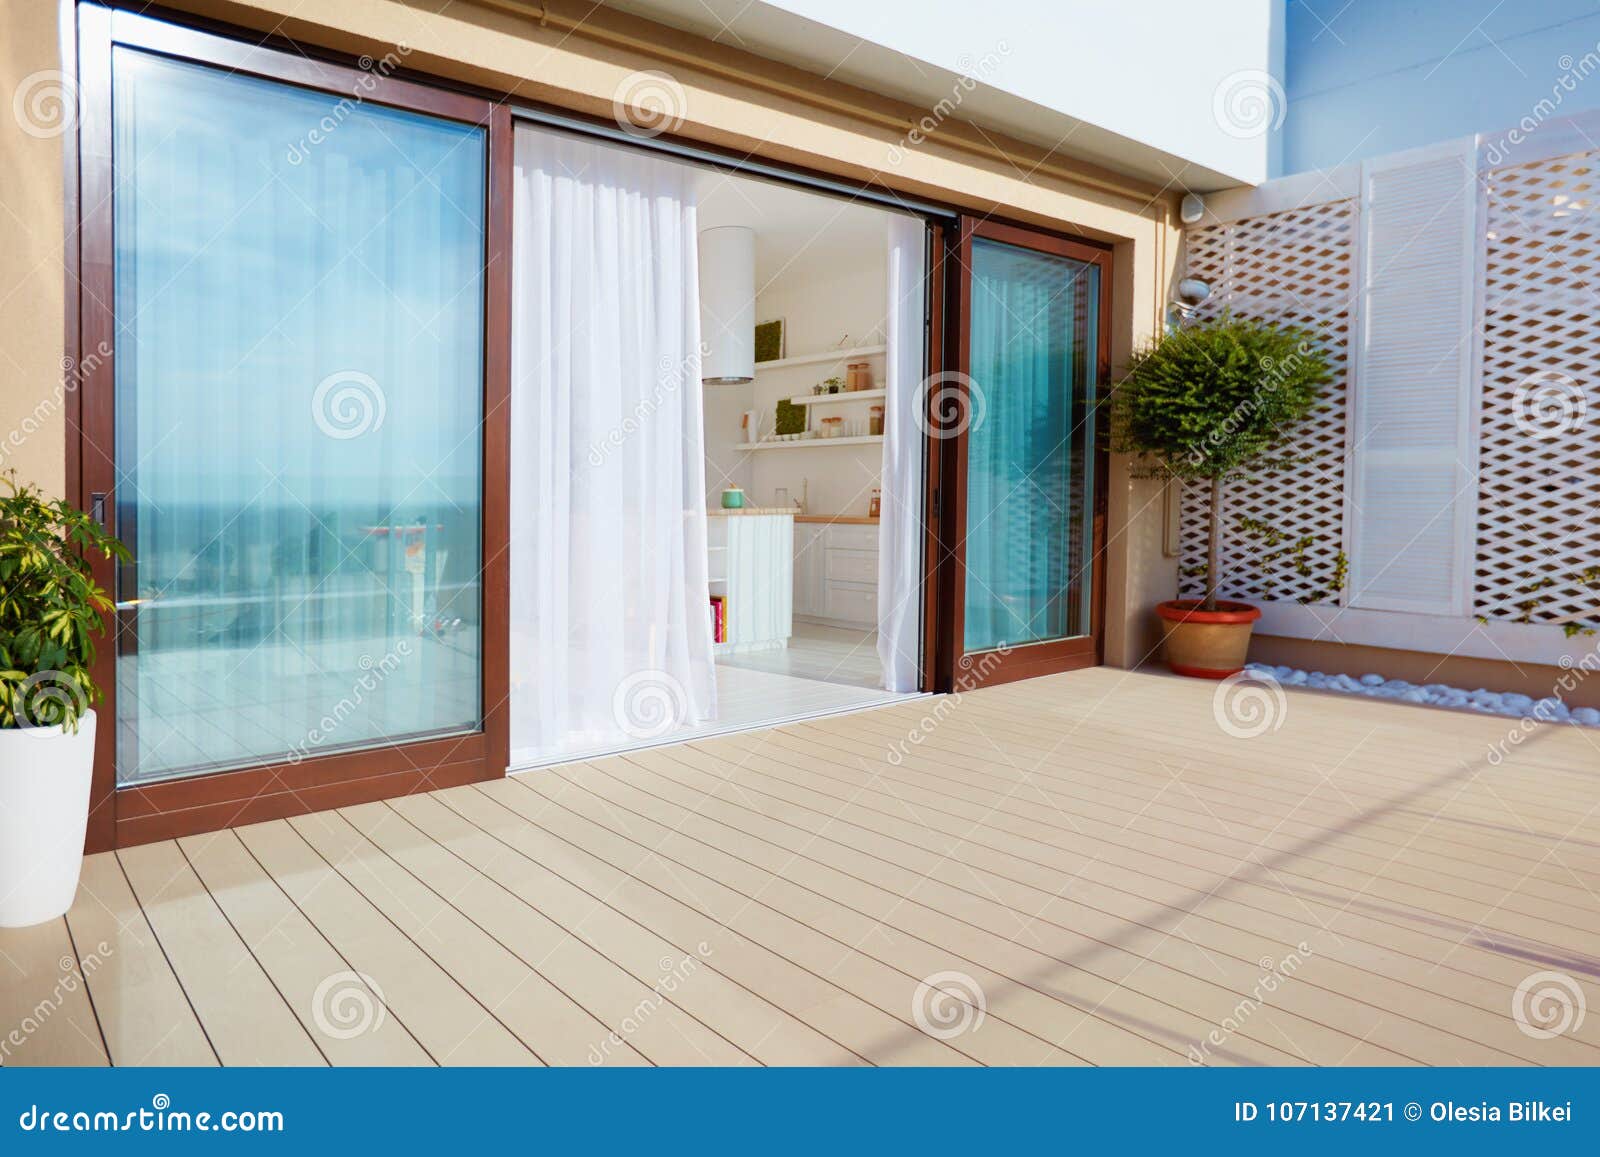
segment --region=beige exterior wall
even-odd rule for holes
[[[0,6],[0,212],[0,468],[15,469],[22,480],[36,482],[53,495],[64,494],[66,431],[65,383],[74,380],[61,364],[65,351],[65,306],[63,160],[75,99],[62,74],[58,6],[37,0]]]
[[[934,111],[897,102],[622,14],[577,3],[551,3],[543,25],[537,7],[512,0],[457,0],[442,10],[389,0],[169,0],[170,7],[336,51],[380,59],[399,49],[407,68],[610,120],[614,99],[641,70],[665,71],[682,89],[680,136],[969,209],[1115,243],[1113,365],[1159,328],[1178,245],[1175,191],[1155,188],[945,119],[925,144],[909,143],[910,128]],[[60,382],[63,349],[62,200],[61,139],[28,137],[8,116],[0,126],[0,193],[8,210],[0,215],[0,262],[4,260],[0,336],[8,380],[0,415],[7,429],[27,419]],[[1148,656],[1155,638],[1148,607],[1175,590],[1176,564],[1161,555],[1160,487],[1128,480],[1120,462],[1114,466],[1109,515],[1107,662],[1128,666]],[[41,2],[7,6],[3,49],[7,103],[21,76],[60,67],[56,6]],[[64,486],[65,414],[57,405],[13,458],[22,474],[58,491]]]

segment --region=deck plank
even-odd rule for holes
[[[1235,752],[1228,758],[1185,744],[1181,768],[1170,765],[1170,752],[1140,736],[1075,736],[1067,747],[1024,717],[993,714],[985,706],[969,724],[961,718],[948,719],[951,743],[917,748],[914,754],[938,766],[978,771],[993,775],[1024,773],[1060,790],[1089,786],[1121,796],[1166,786],[1181,769],[1184,788],[1238,814],[1263,815],[1261,804],[1281,803],[1284,830],[1335,828],[1334,817],[1357,812],[1362,820],[1359,830],[1344,832],[1351,845],[1386,856],[1403,847],[1413,854],[1412,863],[1433,862],[1443,871],[1497,880],[1496,872],[1534,870],[1553,883],[1582,892],[1586,906],[1595,901],[1560,864],[1549,862],[1550,841],[1534,831],[1502,826],[1503,847],[1488,847],[1478,831],[1459,832],[1450,813],[1418,814],[1414,805],[1397,806],[1395,797],[1410,786],[1391,776],[1378,783],[1349,769],[1336,757],[1310,766],[1309,774],[1261,765]],[[818,720],[804,731],[807,740],[851,752],[882,750],[904,740],[906,726],[883,711],[845,720]],[[1580,845],[1563,853],[1585,868],[1596,867],[1594,854]],[[999,752],[989,744],[998,731],[1007,738]],[[1208,815],[1182,813],[1190,823],[1207,819]]]
[[[1164,763],[1153,759],[1147,793],[1114,805],[1119,788],[1103,786],[1099,767],[1091,765],[1070,781],[1058,781],[1019,759],[1020,767],[995,758],[982,776],[972,771],[972,757],[954,753],[962,748],[976,754],[988,745],[957,743],[933,750],[921,747],[894,768],[880,768],[888,782],[915,772],[932,789],[973,798],[971,784],[1009,785],[1005,811],[1028,806],[1034,819],[1079,833],[1103,820],[1122,839],[1123,828],[1133,828],[1126,844],[1155,852],[1154,864],[1176,854],[1201,867],[1218,863],[1205,857],[1223,842],[1237,860],[1240,849],[1261,862],[1282,861],[1273,870],[1274,884],[1294,887],[1298,878],[1310,895],[1330,894],[1327,884],[1345,882],[1344,895],[1362,900],[1410,901],[1409,910],[1469,933],[1483,921],[1505,941],[1527,939],[1533,952],[1581,952],[1594,937],[1571,921],[1595,905],[1592,883],[1600,873],[1559,867],[1554,878],[1563,885],[1559,902],[1551,907],[1549,891],[1529,886],[1537,860],[1500,865],[1498,872],[1464,888],[1439,874],[1427,888],[1409,884],[1407,864],[1428,861],[1415,831],[1384,852],[1386,859],[1368,858],[1366,875],[1340,867],[1343,849],[1373,825],[1375,810],[1303,795],[1274,807],[1266,790],[1249,788],[1265,836],[1253,841],[1192,783],[1187,754],[1168,754]],[[853,748],[822,740],[836,763],[856,764],[872,741],[857,733]],[[1468,834],[1479,842],[1454,849],[1487,865],[1489,847],[1498,834],[1473,827]],[[1303,823],[1297,838],[1267,838],[1287,830],[1294,817],[1327,817],[1319,824]],[[1191,818],[1186,825],[1173,826],[1163,817],[1184,803]],[[771,741],[775,758],[799,741],[793,736],[775,735]],[[1550,862],[1558,840],[1545,839],[1542,862]],[[1529,901],[1543,905],[1544,915],[1529,915]],[[1587,793],[1593,807],[1595,787]]]
[[[391,1007],[437,1063],[445,1065],[506,1065],[539,1063],[537,1058],[459,984],[340,875],[284,820],[237,828],[240,840],[357,973],[365,986],[381,998],[376,1006],[357,1007],[350,1029],[363,1028]]]
[[[521,821],[511,832],[518,845],[591,894],[599,895],[684,948],[698,945],[723,973],[772,1004],[783,1008],[870,1063],[950,1065],[972,1063],[963,1054],[907,1024],[860,996],[848,979],[832,982],[650,884],[639,874],[648,868],[648,854],[639,858],[633,872],[621,870],[603,859],[540,828],[533,818],[540,807],[527,790],[508,779],[479,785],[474,790]]]
[[[567,932],[532,904],[518,896],[416,827],[385,802],[342,809],[341,814],[378,846],[529,965],[533,966],[585,1007],[600,1023],[652,1062],[663,1065],[750,1065],[753,1059],[670,1002],[660,1002],[650,1017],[638,1018],[638,1009],[659,1003],[660,995],[653,987],[643,984],[585,941]],[[609,1054],[615,1042],[600,1044],[601,1059]],[[587,1054],[583,1063],[595,1063]]]
[[[297,817],[290,824],[357,890],[546,1064],[582,1065],[597,1056],[604,1065],[643,1065],[649,1063],[625,1041],[603,1051],[600,1046],[610,1030],[532,967],[523,962],[449,902],[406,871],[336,811]]]
[[[68,977],[88,974],[3,1061],[19,1064],[153,1063],[514,1064],[1600,1064],[1600,1018],[1588,1017],[1552,1037],[1524,1031],[1511,1014],[1519,985],[1552,970],[1585,987],[1600,974],[1600,732],[1549,724],[1508,745],[1516,721],[1286,689],[1263,733],[1245,739],[1220,725],[1216,683],[1099,668],[735,734],[712,734],[497,780],[90,858],[67,920],[0,934],[0,1014],[24,1019]],[[348,1035],[317,1006],[326,982],[352,977],[351,1001],[383,1009],[379,1025]]]
[[[77,896],[65,919],[80,953],[100,952],[100,963],[86,978],[113,1065],[218,1065],[218,1058],[127,881],[115,853],[106,852],[85,858]]]
[[[1138,904],[1108,902],[1109,890],[1087,886],[1082,855],[1032,837],[1025,824],[1008,821],[999,808],[957,807],[908,783],[887,791],[754,752],[745,754],[744,766],[764,773],[759,789],[879,835],[898,838],[986,873],[987,887],[1014,893],[1019,882],[1027,888],[1018,904],[1066,931],[1097,933],[1120,951],[1099,956],[1122,961],[1113,977],[1137,962],[1161,963],[1194,980],[1212,979],[1239,995],[1248,995],[1263,970],[1259,961],[1281,959],[1303,942],[1323,957],[1299,973],[1304,982],[1285,987],[1274,1007],[1305,1017],[1289,1034],[1315,1057],[1327,1055],[1309,1051],[1308,1025],[1347,1033],[1425,1064],[1512,1064],[1511,1050],[1525,1061],[1575,1048],[1570,1038],[1553,1050],[1540,1048],[1503,1014],[1450,1003],[1438,1007],[1452,1022],[1479,1028],[1476,1034],[1445,1033],[1417,1017],[1417,1006],[1431,1003],[1428,989],[1396,990],[1398,1000],[1380,1005],[1365,999],[1373,974],[1330,974],[1328,951],[1339,943],[1313,922],[1303,923],[1295,939],[1243,944],[1235,933],[1193,920],[1194,910],[1249,860],[1224,858],[1183,905],[1162,914],[1141,912]],[[1490,1034],[1499,1047],[1487,1045],[1482,1034]],[[848,776],[849,769],[827,765]],[[1148,963],[1139,975],[1150,976]]]
[[[1039,950],[1027,916],[985,897],[950,893],[969,904],[948,904],[925,878],[834,838],[693,790],[607,767],[564,781],[641,815],[650,816],[703,844],[766,864],[778,879],[765,886],[790,895],[802,886],[882,925],[873,938],[900,953],[913,949],[917,939],[951,956],[954,967],[976,977],[990,998],[990,1008],[1015,1007],[1017,1023],[1051,1034],[1050,1039],[1098,1064],[1170,1064],[1213,1025],[1179,1006],[1158,1002],[1131,988],[1119,986],[1090,971],[1065,965]],[[1225,1054],[1239,1063],[1293,1065],[1305,1062],[1294,1053],[1241,1038],[1230,1043]],[[804,897],[819,920],[833,914]],[[1039,1000],[1040,996],[1067,1006],[1061,1010]]]
[[[1443,750],[1401,756],[1392,749],[1393,734],[1381,729],[1354,730],[1341,741],[1328,739],[1296,748],[1291,758],[1279,763],[1279,749],[1260,746],[1262,738],[1230,737],[1212,720],[1181,731],[1185,741],[1179,747],[1129,723],[1110,726],[1097,714],[1094,727],[1077,726],[1068,745],[1059,724],[1042,725],[1039,717],[1013,705],[982,701],[944,719],[951,735],[933,750],[943,760],[967,750],[1003,766],[1019,765],[1041,773],[1106,772],[1134,782],[1164,772],[1169,777],[1180,767],[1199,781],[1243,790],[1264,801],[1317,805],[1313,817],[1322,809],[1360,814],[1363,834],[1371,838],[1425,839],[1447,849],[1491,850],[1531,865],[1548,859],[1553,840],[1570,831],[1578,835],[1590,816],[1570,810],[1571,794],[1552,793],[1552,777],[1529,780],[1508,762],[1490,765],[1482,752],[1466,754]],[[884,746],[904,738],[903,723],[885,714],[858,721],[863,729],[876,729]],[[1594,844],[1575,840],[1560,851],[1589,870],[1600,863]],[[1386,759],[1375,761],[1366,749],[1382,749]],[[1005,737],[1002,748],[993,743],[996,735]]]
[[[548,868],[519,844],[519,833],[526,825],[518,816],[469,788],[391,801],[395,809],[517,895],[539,907],[564,928],[601,951],[638,980],[659,990],[667,977],[684,972],[693,963],[693,980],[666,994],[667,999],[763,1063],[778,1065],[849,1065],[865,1063],[857,1055],[719,973],[715,960],[698,951],[699,940],[677,945],[608,904],[608,897],[591,895]]]
[[[1013,1037],[992,1043],[1012,1063],[1171,1065],[1183,1061],[1175,1039],[1163,1044],[1112,1023],[1095,1017],[1105,1004],[1068,1004],[1026,984],[1012,982],[978,961],[993,955],[1009,959],[1020,973],[1037,971],[1046,961],[1028,959],[1018,945],[953,921],[942,921],[920,906],[735,828],[706,820],[699,812],[639,793],[595,768],[560,777],[520,776],[515,782],[702,878],[721,882],[750,902],[768,906],[813,929],[826,933],[846,951],[868,954],[900,970],[911,986],[902,981],[895,1014],[910,1008],[919,980],[952,968],[973,977],[983,994],[986,1017],[1038,1035],[1033,1042]],[[1273,1063],[1297,1063],[1288,1054],[1270,1053]],[[840,948],[825,949],[837,958]]]
[[[1442,920],[1437,914],[1368,902],[1353,893],[1332,891],[1318,885],[1289,887],[1282,872],[1271,868],[1271,858],[1254,853],[1236,863],[1225,890],[1216,890],[1201,902],[1209,908],[1226,908],[1231,923],[1275,923],[1282,917],[1311,922],[1314,927],[1336,927],[1342,939],[1352,937],[1357,948],[1402,950],[1425,962],[1430,972],[1441,965],[1441,956],[1461,947],[1462,936],[1473,929],[1467,922]],[[1191,853],[1211,850],[1172,837],[1149,839],[1142,816],[1136,813],[1111,829],[1111,838],[1100,843],[1093,809],[1075,807],[1071,812],[1074,829],[1071,847],[1097,849],[1105,869],[1117,869],[1109,883],[1135,889],[1143,899],[1160,899],[1186,913],[1194,902],[1186,888],[1206,878],[1203,859]],[[1450,965],[1498,983],[1524,974],[1522,963],[1470,948],[1457,952]],[[931,787],[937,776],[926,777]]]
[[[1020,888],[1001,874],[986,874],[971,834],[926,830],[920,821],[903,821],[840,797],[780,784],[756,785],[751,777],[731,790],[708,771],[671,764],[672,754],[644,752],[628,758],[691,787],[732,800],[766,796],[761,811],[822,836],[832,836],[864,852],[903,843],[917,850],[908,854],[899,846],[876,853],[922,877],[912,894],[931,906],[958,913],[997,934],[1023,938],[1056,960],[1056,968],[1078,968],[1098,987],[1129,988],[1152,1001],[1187,1009],[1209,1026],[1223,1022],[1254,987],[1263,971],[1259,964],[1190,956],[1193,945],[1184,937],[1158,933],[1151,945],[1161,954],[1150,959],[1122,945],[1122,928],[1098,937],[1058,918],[1055,909],[1079,907],[1064,897],[1074,889],[1074,878],[1063,872],[1050,888]],[[1289,1053],[1311,1063],[1350,1062],[1347,1055],[1364,1056],[1373,1064],[1402,1064],[1416,1059],[1365,1040],[1321,1018],[1298,1016],[1278,1007],[1256,1014],[1245,1029],[1229,1035]],[[962,893],[964,889],[1009,901],[985,905]],[[1280,945],[1275,956],[1286,956],[1294,944]]]
[[[324,1056],[334,1065],[379,1066],[431,1065],[432,1061],[391,1008],[381,1022],[374,1017],[360,1032],[354,1032],[361,1007],[376,1007],[377,997],[365,991],[349,962],[341,956],[245,847],[233,831],[184,837],[177,842],[200,878]],[[348,1002],[343,1011],[328,1002],[340,999]]]
[[[107,1059],[94,1011],[89,999],[83,973],[97,970],[108,945],[85,945],[84,960],[79,961],[64,918],[29,927],[0,929],[0,1025],[5,1026],[0,1039],[0,1064],[21,1067],[106,1065]]]
[[[996,806],[1010,811],[1034,801],[1038,816],[1048,816],[1061,831],[1049,837],[1054,846],[1067,842],[1075,848],[1107,848],[1106,854],[1140,875],[1117,874],[1112,884],[1156,878],[1145,875],[1161,863],[1181,866],[1187,850],[1211,853],[1224,849],[1234,865],[1228,896],[1279,896],[1306,920],[1349,923],[1344,905],[1317,900],[1340,894],[1328,888],[1328,875],[1318,875],[1315,885],[1293,885],[1304,862],[1293,856],[1294,849],[1270,842],[1243,842],[1243,836],[1226,823],[1206,829],[1179,829],[1149,821],[1156,805],[1147,801],[1120,813],[1110,813],[1095,800],[1062,796],[1036,783],[1028,783]],[[897,768],[875,768],[874,776],[888,786],[905,783],[911,795],[924,788],[929,795],[916,795],[936,809],[952,803],[973,802],[982,805],[996,799],[992,790],[917,756]],[[797,746],[797,739],[779,736],[761,748],[764,755],[794,768],[825,767],[796,757],[798,751],[812,756],[826,750],[837,782],[850,786],[854,772],[843,766],[846,751],[827,746]],[[1421,948],[1426,987],[1435,987],[1440,955],[1450,952],[1459,940],[1435,935]],[[1475,999],[1495,1014],[1502,1010],[1501,988],[1488,995],[1484,986],[1462,977],[1461,992],[1475,991]],[[1397,927],[1391,926],[1368,932],[1365,947],[1374,951],[1393,945]],[[1233,902],[1214,894],[1203,900],[1200,909],[1185,900],[1180,909],[1190,915],[1209,907]],[[1417,971],[1391,956],[1381,967],[1385,976]],[[1411,914],[1437,926],[1440,915],[1433,908],[1412,906]],[[1521,963],[1512,963],[1500,972],[1508,979]],[[1294,862],[1272,867],[1277,856],[1287,856]],[[1343,894],[1360,903],[1361,888]],[[1190,799],[1182,789],[1175,789],[1173,799]],[[1455,926],[1466,932],[1472,925],[1459,919]],[[1360,941],[1348,928],[1341,928],[1341,941],[1349,935]],[[1454,983],[1454,975],[1445,975],[1446,986]],[[1502,874],[1500,896],[1508,880]],[[1545,943],[1542,952],[1558,951]],[[1278,855],[1260,855],[1270,849]],[[1194,808],[1204,815],[1209,808]],[[1259,883],[1250,883],[1259,874]]]
[[[302,1066],[327,1064],[323,1054],[199,880],[175,842],[167,841],[118,851],[118,857],[142,909],[166,951],[173,968],[223,1065],[247,1065]]]
[[[604,805],[590,807],[576,792],[552,791],[536,777],[518,777],[509,782],[526,787],[539,802],[537,813],[523,812],[543,830],[623,870],[804,970],[842,987],[918,1034],[916,993],[923,978],[950,965],[950,958],[930,944],[909,969],[900,967],[898,954],[869,949],[864,945],[880,928],[867,918],[850,919],[839,905],[792,906],[771,891],[782,880],[768,872],[741,881],[739,863],[724,855],[704,856],[689,841],[677,840],[671,829]],[[978,1063],[1006,1065],[1084,1065],[1083,1058],[1000,1017],[987,1015],[950,1046]],[[977,1022],[978,1004],[965,999],[967,1007],[953,1012]],[[694,861],[705,861],[703,872]]]

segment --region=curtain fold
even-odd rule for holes
[[[715,717],[716,697],[708,608],[696,211],[690,169],[670,162],[519,125],[515,151],[511,440],[511,741],[513,766],[549,758],[561,751],[654,737]]]
[[[921,588],[923,575],[922,522],[925,437],[917,413],[925,367],[924,301],[926,258],[926,225],[919,219],[894,215],[887,222],[886,388],[878,563],[878,650],[886,690],[911,693],[920,689]]]
[[[1066,487],[1071,475],[1071,385],[1063,371],[1071,330],[1059,320],[1064,294],[1071,296],[1054,268],[1027,255],[981,245],[974,250],[970,359],[971,376],[984,396],[981,421],[975,418],[968,441],[965,649],[974,651],[1066,635],[1061,597],[1070,577],[1063,536],[1074,505]]]

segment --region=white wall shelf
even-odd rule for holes
[[[789,399],[792,404],[802,406],[831,405],[845,404],[873,399],[881,399],[886,397],[886,388],[871,389],[833,394],[797,396]]]
[[[747,451],[793,449],[828,446],[841,446],[879,444],[884,441],[884,435],[868,435],[864,436],[845,436],[829,438],[818,437],[788,441],[759,442],[753,445],[747,445],[740,447]]]
[[[838,349],[756,363],[755,368],[758,373],[764,370],[779,369],[794,366],[842,362],[848,360],[886,354],[886,344],[844,349]]]

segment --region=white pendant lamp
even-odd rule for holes
[[[702,362],[702,380],[709,384],[734,384],[752,381],[754,374],[755,282],[755,234],[749,227],[729,226],[706,229],[699,236],[702,341],[708,346]]]

